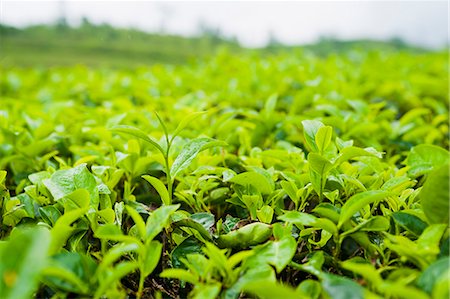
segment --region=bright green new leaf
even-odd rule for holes
[[[449,189],[450,180],[449,169],[450,165],[446,165],[442,166],[430,173],[419,195],[422,208],[426,216],[430,223],[449,223],[450,194]]]
[[[331,298],[338,299],[361,299],[366,298],[364,294],[364,288],[355,282],[345,277],[339,276],[332,274],[324,273],[322,280],[322,286],[324,290]]]
[[[169,268],[170,269],[165,269],[162,273],[161,271],[160,277],[165,278],[174,278],[183,281],[188,282],[192,284],[196,284],[198,280],[193,274],[188,271],[183,269],[179,269]]]
[[[152,214],[148,217],[146,225],[146,240],[151,240],[163,230],[169,223],[171,215],[181,206],[178,204],[174,205],[163,206],[152,212]]]
[[[209,138],[198,138],[190,141],[184,146],[179,154],[173,163],[170,170],[170,174],[172,178],[175,178],[178,173],[183,170],[187,168],[195,157],[202,151],[213,147],[220,146],[225,146],[227,143]]]
[[[244,186],[251,186],[253,187],[263,194],[269,194],[273,192],[274,188],[274,183],[265,176],[257,172],[243,172],[231,178],[229,182]]]
[[[204,115],[208,112],[204,111],[199,111],[201,112],[195,112],[184,117],[178,125],[172,134],[172,139],[179,135],[179,133],[183,130],[192,122],[197,118],[202,115]]]
[[[331,126],[323,126],[318,129],[318,130],[315,136],[315,143],[318,149],[319,153],[323,153],[328,147],[331,142],[332,134],[333,134],[333,130]]]
[[[166,205],[170,205],[171,203],[171,199],[167,189],[165,185],[158,179],[154,177],[147,175],[143,175],[142,177],[152,185],[158,193],[161,199],[162,203]]]
[[[161,146],[154,140],[142,131],[141,130],[131,126],[123,125],[118,125],[111,128],[112,131],[126,134],[131,135],[140,139],[150,144],[154,147],[164,156],[165,156],[165,152]]]
[[[318,148],[315,141],[315,137],[319,129],[325,125],[321,122],[316,120],[303,120],[302,123],[304,131],[304,136],[307,143],[312,150],[313,152],[317,152]]]
[[[159,262],[162,251],[162,245],[163,244],[158,241],[153,240],[144,245],[143,260],[141,261],[140,266],[143,272],[142,274],[145,278],[146,277],[150,274],[151,274],[158,264]]]
[[[36,227],[31,229],[16,229],[11,235],[8,241],[0,245],[0,293],[2,298],[7,299],[27,299],[32,297],[33,293],[37,290],[41,271],[46,266],[47,260],[47,254],[50,243],[50,234],[47,229],[40,227]]]
[[[278,219],[287,222],[293,223],[298,225],[309,226],[320,229],[324,229],[334,235],[338,232],[336,225],[330,220],[325,218],[319,218],[313,215],[296,211],[287,211],[282,215],[278,217]]]
[[[257,223],[252,223],[238,229],[230,232],[224,235],[220,235],[217,240],[219,247],[224,248],[246,248],[250,246],[259,244],[267,240],[271,236],[272,232],[271,226],[267,224],[256,222]]]
[[[127,212],[132,218],[136,226],[139,233],[140,238],[143,240],[147,239],[146,238],[147,231],[146,230],[146,226],[144,221],[140,214],[133,208],[130,206],[125,206]]]
[[[251,281],[243,285],[242,289],[246,292],[257,296],[262,299],[284,298],[297,299],[308,298],[308,296],[302,293],[302,290],[295,290],[288,286],[280,284],[281,283],[271,281],[263,280],[254,280],[256,281]]]
[[[314,299],[318,299],[322,290],[321,291],[321,286],[319,282],[311,279],[305,279],[307,280],[303,280],[298,286],[296,290],[304,294],[309,298]]]
[[[434,145],[426,144],[423,144],[413,147],[407,157],[406,163],[410,168],[407,172],[413,177],[417,177],[421,175],[425,174],[444,165],[447,165],[450,161],[450,153],[446,149]]]

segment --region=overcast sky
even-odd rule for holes
[[[198,2],[186,1],[176,2],[136,1],[38,1],[0,0],[0,22],[17,26],[23,26],[31,24],[54,22],[63,12],[71,24],[78,24],[84,15],[94,23],[106,22],[119,27],[133,27],[148,31],[158,31],[163,29],[167,32],[193,36],[199,32],[199,24],[206,24],[211,27],[218,28],[227,36],[236,36],[241,43],[247,46],[264,46],[272,35],[282,42],[289,44],[300,44],[313,42],[322,36],[333,36],[344,39],[364,38],[385,39],[400,37],[409,43],[436,48],[448,45],[448,1],[388,1],[338,1],[254,2],[216,2],[208,1]]]

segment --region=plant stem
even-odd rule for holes
[[[142,297],[143,290],[145,277],[144,276],[141,272],[140,274],[140,278],[139,283],[138,293],[137,291],[136,297],[139,299]]]
[[[168,203],[171,204],[172,202],[172,193],[173,183],[170,172],[169,159],[169,153],[170,149],[173,139],[169,140],[168,136],[166,134],[166,140],[167,144],[166,153],[164,157],[165,161],[166,174],[168,191],[169,195],[170,202]]]

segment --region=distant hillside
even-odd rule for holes
[[[212,55],[219,48],[226,47],[233,51],[242,50],[237,42],[209,34],[197,37],[186,37],[171,35],[151,34],[132,29],[119,29],[106,25],[94,25],[86,23],[77,28],[62,26],[50,26],[46,25],[34,26],[21,29],[0,25],[0,64],[30,66],[40,65],[44,66],[61,65],[85,64],[96,66],[129,67],[157,63],[166,63],[177,64],[186,62],[190,59]]]
[[[61,25],[39,25],[20,29],[0,24],[0,65],[7,66],[59,66],[81,64],[92,66],[129,68],[157,63],[170,64],[181,64],[193,59],[203,58],[212,55],[219,49],[225,48],[234,53],[239,53],[250,50],[242,47],[237,41],[225,38],[212,31],[197,37],[187,37],[143,32],[135,29],[120,29],[105,25],[94,25],[86,21],[77,28]],[[393,40],[386,42],[369,40],[341,41],[333,39],[323,39],[314,44],[301,46],[288,46],[275,42],[270,43],[267,47],[249,51],[261,51],[267,54],[301,49],[319,56],[326,56],[333,53],[341,53],[352,49],[393,51],[402,50],[421,52],[425,50],[409,46],[400,40]]]

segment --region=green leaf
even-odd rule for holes
[[[58,170],[51,175],[50,179],[43,180],[43,183],[50,192],[55,200],[58,200],[69,195],[73,192],[79,189],[84,189],[88,191],[90,196],[90,200],[91,204],[98,204],[98,190],[96,181],[94,175],[91,174],[86,167],[86,164],[81,164],[73,168],[62,170]]]
[[[267,240],[271,236],[272,232],[271,226],[267,224],[257,222],[246,225],[242,227],[237,230],[232,231],[227,234],[218,236],[217,243],[221,248],[246,248],[250,246],[259,244]]]
[[[86,208],[89,207],[90,200],[90,196],[89,192],[85,189],[78,189],[67,195],[60,200],[64,203],[63,204],[66,212],[82,208]]]
[[[121,257],[132,252],[136,252],[142,248],[142,244],[139,244],[137,240],[134,242],[131,240],[125,243],[120,243],[110,248],[108,252],[105,253],[102,260],[97,269],[96,274],[97,277],[101,277],[107,269]],[[126,236],[130,238],[130,236]]]
[[[333,168],[333,165],[326,159],[320,155],[316,153],[308,153],[308,160],[310,171],[310,179],[316,193],[322,198],[323,190],[325,186],[327,179],[327,175],[329,171]]]
[[[95,276],[97,265],[91,257],[77,252],[64,252],[52,257],[50,262],[53,269],[46,269],[46,282],[57,288],[70,292],[80,294],[90,294],[89,283],[91,279]],[[65,273],[62,276],[61,273]]]
[[[210,234],[208,230],[206,230],[204,226],[200,223],[192,219],[187,218],[175,222],[174,221],[172,225],[175,227],[187,227],[192,228],[198,231],[203,238],[207,240],[212,240],[211,234]]]
[[[207,113],[206,111],[202,111],[200,112],[195,112],[188,115],[182,119],[175,130],[172,135],[172,139],[174,138],[184,129],[192,122],[198,117]]]
[[[296,211],[289,211],[278,217],[278,219],[286,222],[293,223],[298,225],[309,226],[320,229],[323,229],[334,235],[338,232],[336,225],[331,221],[329,219],[316,217],[313,215]]]
[[[114,223],[115,219],[115,213],[113,209],[111,208],[106,208],[96,212],[96,214],[98,217],[100,222],[105,223]]]
[[[334,163],[334,167],[335,165],[336,167],[341,164],[352,159],[363,156],[376,156],[375,154],[370,152],[365,149],[364,149],[357,147],[352,146],[344,148],[341,152],[339,156]]]
[[[138,268],[138,263],[133,261],[124,261],[126,262],[121,262],[116,265],[114,269],[110,270],[107,277],[105,279],[101,279],[99,286],[96,290],[94,298],[98,299],[103,296],[105,292],[115,284],[119,282],[121,278],[134,271]]]
[[[196,213],[191,215],[190,218],[196,222],[202,225],[205,229],[205,230],[209,230],[215,223],[215,218],[214,214],[205,212],[199,212],[201,213]]]
[[[218,296],[221,290],[221,284],[219,283],[215,283],[213,284],[196,284],[193,291],[192,290],[193,299],[214,299],[218,298]]]
[[[264,223],[271,224],[274,212],[274,211],[272,207],[268,205],[264,205],[261,209],[257,210],[257,216],[260,221]]]
[[[299,285],[298,284],[297,291],[302,293],[306,295],[309,298],[314,299],[318,299],[322,290],[321,291],[321,286],[319,282],[311,279],[305,279],[307,280],[303,280]]]
[[[426,216],[430,223],[449,223],[450,192],[449,181],[450,180],[449,173],[449,165],[447,164],[430,173],[427,178],[419,195],[422,208]]]
[[[163,206],[152,212],[152,214],[148,217],[146,225],[146,239],[151,240],[163,230],[169,223],[170,217],[180,206],[178,203],[177,205],[173,205]]]
[[[328,147],[331,142],[331,141],[333,130],[331,126],[323,126],[318,129],[318,130],[315,136],[315,143],[318,149],[319,153],[323,153]]]
[[[33,293],[37,290],[41,271],[46,266],[47,258],[47,254],[50,243],[50,234],[47,229],[40,227],[35,227],[28,229],[15,229],[8,240],[0,246],[0,285],[1,297],[5,299],[22,299],[32,298]]]
[[[203,244],[194,237],[190,236],[184,240],[173,250],[171,254],[171,258],[172,264],[174,268],[179,268],[184,267],[182,261],[183,257],[185,259],[188,254],[197,253],[201,253]]]
[[[165,185],[158,179],[154,177],[147,175],[143,175],[142,178],[143,178],[149,182],[155,189],[158,193],[161,199],[162,203],[166,205],[170,205],[172,200],[171,199],[167,189]]]
[[[417,246],[419,250],[423,250],[433,257],[439,254],[440,250],[439,245],[443,235],[448,228],[448,224],[434,224],[427,227],[420,236],[417,240]]]
[[[243,172],[231,178],[229,181],[230,182],[243,186],[251,186],[263,194],[268,194],[272,193],[274,189],[274,182],[262,174],[257,172]]]
[[[408,173],[413,177],[417,177],[421,175],[425,174],[441,166],[446,165],[450,162],[450,153],[443,148],[433,145],[426,144],[422,144],[412,148],[406,160],[406,165],[410,166]]]
[[[341,267],[354,273],[360,275],[370,282],[375,288],[379,287],[383,283],[383,279],[382,279],[380,274],[376,270],[372,264],[364,262],[353,260],[348,260],[341,263]]]
[[[326,273],[323,273],[322,286],[324,290],[331,298],[336,299],[361,299],[366,298],[364,295],[364,288],[359,285],[355,282],[351,280],[344,277]]]
[[[140,236],[141,240],[146,240],[147,231],[146,230],[146,225],[143,219],[139,213],[133,208],[132,207],[127,205],[125,208],[126,208],[127,212],[132,218],[136,226]]]
[[[293,298],[291,299],[298,298],[298,299],[305,298],[309,298],[299,290],[292,289],[291,287],[281,284],[277,282],[265,280],[256,280],[254,281],[250,281],[246,283],[241,288],[247,293],[253,294],[259,298],[263,299],[284,298]]]
[[[192,274],[188,271],[183,269],[177,269],[169,268],[161,272],[160,277],[165,278],[174,278],[183,281],[188,282],[192,284],[196,284],[198,280],[197,281],[197,277]]]
[[[369,191],[366,191],[355,195],[345,202],[344,206],[342,207],[338,224],[338,229],[357,212],[367,205],[376,201],[386,198],[390,193],[385,191],[377,190],[373,190]]]
[[[51,242],[49,251],[51,255],[57,252],[65,245],[67,240],[71,235],[74,230],[74,227],[72,227],[72,223],[79,219],[80,217],[84,216],[88,209],[84,208],[85,209],[79,209],[64,213],[61,217],[59,217],[54,226],[51,230]]]
[[[303,120],[302,123],[304,131],[304,135],[306,142],[313,152],[317,152],[318,148],[315,141],[315,137],[319,129],[325,125],[319,121],[315,120]]]
[[[246,264],[251,267],[258,267],[259,265],[267,263],[273,265],[279,274],[288,264],[294,256],[297,248],[297,244],[294,238],[289,236],[277,241],[270,241],[263,245],[256,247],[253,255],[248,258]]]
[[[175,178],[178,173],[188,167],[193,159],[202,151],[212,147],[221,146],[225,146],[227,143],[209,138],[198,138],[190,141],[184,146],[172,165],[170,171],[171,178]]]
[[[310,257],[307,263],[303,264],[298,264],[294,262],[291,262],[290,265],[294,268],[310,273],[318,277],[318,278],[322,278],[324,273],[321,269],[325,261],[323,251],[317,251],[313,253],[312,257]]]
[[[326,159],[320,155],[315,153],[310,153],[308,156],[308,160],[310,169],[315,172],[321,177],[323,177],[332,169],[333,165]]]
[[[114,224],[104,224],[106,225],[100,225],[95,231],[94,237],[107,240],[116,241],[133,242],[139,240],[129,235],[124,235],[122,231],[119,227]]]
[[[165,156],[165,152],[161,146],[154,140],[149,137],[149,136],[139,129],[136,128],[131,126],[122,125],[118,125],[113,127],[109,130],[115,131],[114,132],[127,134],[133,136],[142,140],[150,144],[154,147],[164,156]]]
[[[395,222],[402,227],[417,236],[419,236],[427,226],[427,224],[419,218],[417,216],[410,214],[406,212],[401,211],[399,212],[395,212],[391,214]]]
[[[440,279],[448,279],[450,259],[449,257],[443,257],[430,265],[424,270],[420,276],[417,281],[417,285],[424,291],[431,295],[436,284]]]
[[[140,266],[142,270],[142,274],[145,278],[146,277],[151,274],[158,264],[161,256],[162,249],[162,245],[163,244],[158,241],[153,240],[146,244],[144,248],[145,248],[143,256],[143,260],[140,264]]]

